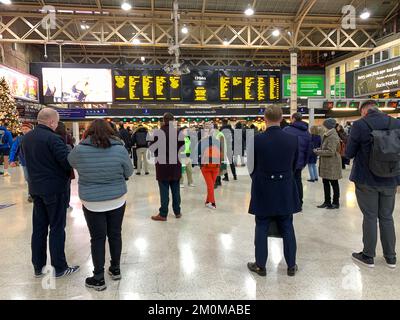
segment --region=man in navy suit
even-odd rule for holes
[[[268,232],[271,222],[276,222],[283,241],[285,259],[288,267],[287,272],[288,276],[294,276],[297,270],[296,259],[296,241],[292,215],[302,210],[294,173],[296,168],[298,153],[298,140],[296,136],[283,132],[280,126],[282,119],[282,109],[278,106],[268,106],[265,111],[265,120],[267,128],[265,132],[254,137],[254,143],[248,143],[248,166],[252,180],[251,197],[249,213],[255,215],[256,226],[255,231],[255,253],[256,261],[248,264],[249,270],[261,276],[266,276],[266,265],[268,254]]]

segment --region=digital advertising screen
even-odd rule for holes
[[[46,103],[62,103],[66,102],[89,103],[112,102],[113,99],[112,88],[111,69],[79,68],[42,68],[43,90],[43,95]],[[120,86],[124,81],[120,77],[119,82]]]
[[[323,97],[325,94],[325,75],[301,75],[299,74],[297,78],[297,95],[300,97]],[[283,96],[286,98],[290,98],[291,92],[291,76],[288,74],[283,74]]]
[[[377,94],[381,93],[384,91],[395,91],[400,89],[400,59],[396,59],[379,65],[364,69],[356,70],[354,73],[354,96],[358,97]],[[388,93],[388,97],[390,96]]]
[[[0,64],[0,79],[4,77],[9,87],[12,97],[16,98],[29,101],[38,102],[39,97],[38,96],[39,91],[38,87],[39,82],[37,78],[28,74],[23,73],[13,69],[7,67]]]

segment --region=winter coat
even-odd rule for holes
[[[308,161],[308,164],[313,164],[317,163],[318,156],[312,151],[315,149],[317,149],[321,147],[321,140],[322,140],[320,135],[312,135],[311,139],[310,150],[311,148],[310,153]]]
[[[354,159],[353,165],[350,177],[350,180],[357,184],[362,184],[374,187],[392,187],[400,185],[400,176],[389,178],[378,177],[373,174],[369,168],[369,158],[371,150],[371,131],[363,119],[361,119],[354,122],[348,140],[345,156],[349,159]],[[388,128],[389,120],[389,116],[379,111],[371,109],[366,116],[375,129],[384,129]],[[397,120],[396,128],[400,128],[400,120]]]
[[[132,136],[132,146],[136,146],[136,148],[147,148],[149,143],[148,144],[147,137],[148,131],[146,128],[142,127],[139,127]]]
[[[310,149],[311,139],[311,135],[308,131],[308,123],[301,121],[297,121],[292,124],[284,128],[283,131],[298,137],[298,157],[296,167],[296,169],[303,169],[307,165],[311,150]]]
[[[117,199],[127,193],[126,181],[133,173],[133,167],[127,151],[124,146],[122,141],[118,140],[110,139],[111,147],[107,148],[101,148],[97,147],[91,142],[90,138],[86,138],[69,153],[68,160],[72,167],[78,171],[79,177],[78,183],[79,189],[79,196],[82,200],[91,202],[96,201],[103,201]]]
[[[315,152],[320,157],[319,164],[319,174],[321,178],[331,180],[338,180],[342,178],[342,161],[340,153],[340,139],[335,128],[329,130],[324,134],[321,148]]]

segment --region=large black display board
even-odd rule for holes
[[[383,92],[394,91],[400,89],[400,59],[395,59],[379,65],[372,67],[364,69],[356,70],[354,73],[354,96],[356,97],[365,96],[382,93]]]
[[[160,70],[113,70],[113,81],[114,103],[143,103],[147,102],[162,103],[169,102],[200,103],[261,103],[276,102],[281,99],[280,84],[280,73],[267,71],[230,71],[193,69],[189,74],[178,76],[169,75]]]

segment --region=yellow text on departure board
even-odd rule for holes
[[[170,87],[173,89],[179,89],[180,85],[180,77],[178,76],[170,76]]]
[[[140,98],[138,95],[140,80],[140,76],[129,76],[129,96],[130,100],[139,100]]]
[[[143,76],[142,79],[143,95],[143,99],[146,100],[152,100],[154,99],[153,94],[151,91],[154,80],[153,76]]]
[[[223,100],[229,100],[228,91],[229,93],[229,88],[231,80],[230,78],[225,76],[221,76],[220,79],[220,99]]]
[[[122,89],[125,87],[126,83],[126,76],[116,76],[114,77],[115,81],[115,84],[117,88]]]
[[[255,98],[253,94],[251,89],[253,86],[255,82],[255,77],[253,77],[247,76],[249,77],[245,77],[245,100],[255,100]]]
[[[207,101],[207,91],[205,87],[201,86],[202,87],[196,87],[194,91],[195,95],[194,100],[197,101]]]
[[[234,86],[238,86],[242,84],[243,80],[243,78],[241,77],[233,77],[233,84]]]
[[[266,96],[265,92],[266,82],[264,77],[258,77],[258,84],[257,95],[258,101],[264,101],[266,100]]]
[[[269,94],[270,100],[279,100],[280,92],[280,81],[278,77],[274,77],[272,75],[269,79]]]
[[[156,76],[156,96],[157,100],[166,100],[166,94],[165,90],[166,84],[166,77],[164,76]]]

